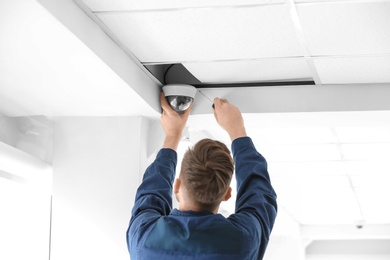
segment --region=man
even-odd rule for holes
[[[214,98],[214,114],[218,123],[229,135],[232,141],[232,151],[236,169],[237,193],[235,213],[226,218],[217,213],[221,202],[230,198],[231,193],[230,182],[234,168],[230,152],[224,144],[207,139],[197,143],[193,149],[189,149],[184,156],[180,175],[173,185],[177,160],[176,150],[181,139],[191,108],[181,115],[175,112],[168,104],[162,94],[160,98],[163,111],[160,119],[166,136],[163,145],[155,160],[147,169],[142,182],[138,189],[127,235],[128,248],[132,260],[195,259],[262,259],[266,249],[277,211],[276,195],[270,183],[266,161],[256,150],[251,140],[246,134],[243,118],[238,108],[224,99]],[[179,209],[172,210],[172,192],[179,200]]]

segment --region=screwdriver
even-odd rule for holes
[[[214,110],[215,107],[213,101],[202,92],[200,91],[202,90],[198,90],[200,94],[201,94],[212,103],[212,107]]]

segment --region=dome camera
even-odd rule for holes
[[[355,223],[355,227],[358,229],[362,229],[363,228],[365,223],[364,220],[356,220]]]
[[[177,113],[181,114],[185,113],[183,112],[188,109],[194,100],[197,90],[196,88],[190,85],[184,84],[171,84],[163,86],[163,90],[164,94],[168,103]]]

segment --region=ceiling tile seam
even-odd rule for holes
[[[340,158],[343,165],[345,175],[347,178],[355,200],[358,211],[359,212],[354,221],[365,221],[363,209],[357,193],[356,188],[353,183],[352,178],[352,177],[349,173],[345,168],[345,164],[346,162],[345,158],[345,154],[343,150],[342,144],[338,135],[335,127],[331,126],[330,130],[333,136],[335,137],[336,141],[336,145],[338,150],[340,154]]]
[[[303,224],[294,214],[289,211],[287,207],[283,205],[283,201],[281,204],[280,201],[278,207],[283,209],[288,216],[290,216],[291,219],[296,222],[296,224],[300,225],[301,226]]]
[[[235,62],[247,62],[280,60],[308,59],[312,60],[319,59],[336,59],[359,58],[390,58],[390,53],[385,53],[381,54],[359,54],[337,55],[314,55],[309,57],[301,56],[285,56],[273,57],[251,58],[226,59],[220,60],[222,59],[214,60],[179,60],[153,61],[139,62],[143,65],[164,65],[176,63],[202,63]]]
[[[301,0],[297,2],[296,3],[296,4],[301,6],[316,5],[335,4],[347,4],[366,3],[390,3],[390,0],[332,0],[317,2],[312,2],[312,0]]]
[[[143,65],[164,65],[176,63],[207,63],[240,62],[262,61],[277,60],[285,60],[292,59],[290,60],[299,59],[308,59],[312,60],[319,59],[334,59],[357,58],[390,58],[390,53],[384,53],[382,54],[359,54],[337,55],[311,55],[310,57],[300,56],[286,56],[272,57],[250,58],[225,59],[207,60],[179,60],[161,61],[155,62],[151,61],[147,62],[139,62]]]
[[[350,188],[352,189],[353,195],[355,199],[359,213],[358,217],[357,215],[355,221],[365,221],[365,218],[361,202],[357,193],[356,188],[353,184],[352,177],[348,174],[347,173],[347,177],[350,184]]]
[[[187,7],[165,8],[149,9],[145,9],[123,10],[117,10],[93,11],[91,10],[92,13],[97,14],[117,14],[136,13],[159,12],[169,12],[184,11],[188,10],[207,9],[229,9],[248,8],[252,8],[268,6],[275,6],[282,5],[286,4],[282,2],[279,2],[275,3],[270,3],[248,4],[242,4],[220,5],[209,5],[199,6]],[[83,1],[81,0],[74,0],[77,1]]]
[[[161,85],[161,82],[157,79],[143,66],[138,58],[124,45],[108,27],[99,17],[95,15],[87,5],[81,0],[73,0],[87,16],[91,19],[98,25],[100,29],[104,31],[111,40],[122,49],[131,60],[150,78],[158,85]]]
[[[322,85],[321,80],[313,60],[311,55],[307,41],[303,31],[303,29],[294,0],[286,0],[287,7],[295,30],[295,33],[298,39],[298,41],[302,48],[304,52],[304,56],[306,60],[309,70],[311,73],[313,78],[316,85]]]
[[[339,137],[335,128],[336,127],[330,126],[332,127],[329,127],[331,133],[335,139],[336,141],[335,143],[340,156],[340,161],[345,161],[345,155],[343,150],[342,145],[340,141]]]
[[[380,58],[384,57],[386,58],[390,58],[390,53],[376,53],[368,54],[370,53],[365,54],[361,54],[355,53],[356,54],[340,55],[311,55],[312,59],[329,59],[348,58]]]
[[[149,62],[141,62],[142,65],[162,65],[176,63],[183,63],[181,64],[190,63],[213,63],[234,62],[243,62],[260,61],[275,60],[298,59],[302,59],[305,57],[301,56],[283,56],[279,57],[270,57],[256,58],[228,59],[208,60],[173,60],[169,61]]]

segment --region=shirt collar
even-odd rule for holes
[[[171,215],[180,216],[202,216],[213,215],[215,214],[209,211],[181,211],[175,208],[171,211]]]

